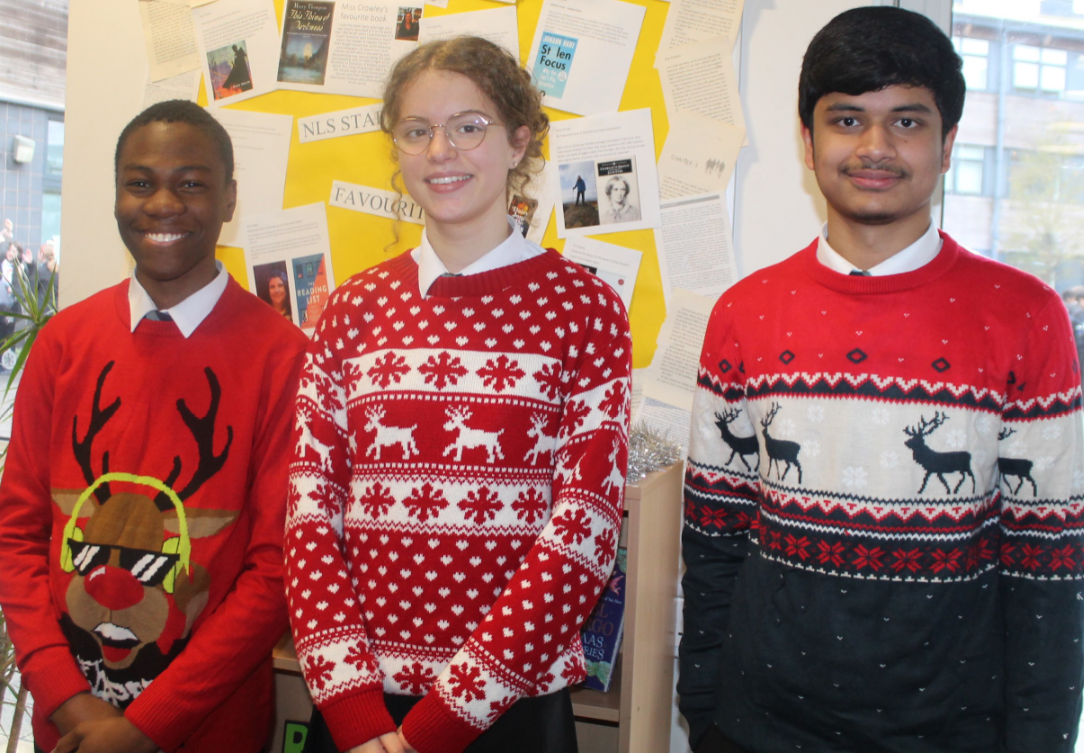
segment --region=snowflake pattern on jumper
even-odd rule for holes
[[[318,327],[301,381],[287,535],[288,593],[299,658],[318,706],[347,704],[373,691],[428,696],[412,713],[438,719],[455,745],[487,728],[516,698],[550,693],[582,678],[584,670],[579,631],[607,577],[616,551],[626,461],[631,345],[623,305],[605,284],[551,252],[502,270],[467,278],[442,278],[424,299],[417,294],[416,263],[406,254],[354,277],[336,290]],[[358,723],[371,733],[382,720],[370,719]]]

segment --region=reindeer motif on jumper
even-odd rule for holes
[[[381,448],[399,445],[402,450],[403,459],[407,460],[413,454],[418,456],[419,452],[412,433],[418,428],[417,424],[410,427],[383,426],[381,422],[385,416],[385,409],[381,406],[372,406],[365,411],[367,422],[365,426],[365,431],[375,431],[376,435],[366,451],[366,458],[375,453],[375,460],[380,461]]]
[[[926,444],[926,438],[947,421],[948,417],[945,413],[937,411],[933,419],[928,421],[921,415],[919,425],[912,427],[907,427],[902,431],[910,437],[903,443],[912,451],[914,460],[926,471],[918,493],[923,493],[931,476],[935,474],[944,486],[947,493],[957,494],[966,477],[970,476],[973,486],[972,493],[976,488],[976,480],[971,468],[971,454],[963,451],[947,452],[935,451]],[[944,475],[958,472],[961,476],[955,488],[951,489]]]
[[[531,415],[531,427],[527,432],[527,437],[535,439],[535,444],[525,455],[525,460],[529,460],[533,467],[542,455],[550,455],[552,460],[557,437],[547,433],[546,429],[549,419],[545,414],[536,412]]]
[[[505,459],[500,444],[500,437],[504,429],[493,432],[467,427],[466,422],[472,417],[472,410],[468,407],[449,406],[446,410],[447,420],[444,425],[445,431],[459,431],[456,440],[445,448],[443,452],[444,458],[454,452],[456,462],[462,462],[463,450],[468,449],[485,448],[487,456],[486,462],[494,463],[496,458]]]
[[[715,412],[715,423],[721,434],[721,438],[732,451],[724,465],[729,466],[736,455],[750,473],[754,470],[745,459],[746,456],[754,456],[756,460],[756,469],[759,469],[759,442],[755,432],[749,436],[741,436],[733,434],[730,429],[730,425],[738,419],[741,413],[741,409],[736,408],[732,409],[724,409],[723,413]]]
[[[197,416],[181,397],[175,406],[198,448],[198,464],[185,487],[174,489],[184,465],[179,453],[166,479],[109,470],[109,450],[101,453],[101,475],[94,474],[92,446],[97,436],[122,407],[120,397],[102,408],[102,391],[114,362],[108,362],[97,379],[89,421],[81,439],[79,415],[72,419],[72,450],[88,486],[82,490],[52,490],[53,500],[68,518],[61,543],[61,568],[73,575],[66,592],[66,611],[60,621],[72,650],[95,695],[124,709],[163,671],[187,643],[193,625],[208,602],[211,576],[203,566],[191,562],[191,539],[214,536],[237,519],[238,511],[186,508],[185,504],[227,461],[233,437],[232,426],[226,426],[226,440],[220,452],[215,452],[215,423],[221,396],[218,380],[211,368],[204,369],[211,393],[207,414]],[[113,491],[114,483],[124,490]]]
[[[1031,484],[1033,497],[1037,497],[1037,485],[1031,474],[1034,462],[1023,458],[1011,458],[999,457],[997,462],[1000,475],[1008,483],[1009,476],[1018,478],[1018,484],[1013,491],[1014,495],[1018,494],[1026,481]],[[1005,428],[998,432],[998,442],[1003,441],[1016,432],[1011,428]]]
[[[769,411],[761,421],[766,452],[769,458],[767,473],[770,474],[773,464],[778,476],[780,463],[784,463],[784,468],[779,478],[780,482],[784,480],[792,465],[797,468],[798,478],[798,483],[802,484],[802,468],[798,458],[801,448],[800,444],[794,441],[782,440],[770,436],[769,427],[782,407],[777,403],[773,403]]]
[[[299,400],[297,407],[295,427],[300,433],[297,445],[297,453],[299,457],[303,457],[307,447],[316,453],[320,467],[330,473],[332,471],[331,446],[322,442],[315,437],[311,431],[312,409]]]

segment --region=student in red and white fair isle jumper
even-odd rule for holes
[[[293,631],[301,665],[318,710],[307,750],[377,753],[513,750],[564,753],[577,746],[567,687],[585,677],[579,633],[613,566],[620,524],[626,463],[631,344],[626,313],[615,291],[581,268],[525,240],[506,217],[509,190],[520,191],[537,165],[548,122],[527,73],[505,51],[479,38],[463,38],[421,46],[395,66],[386,89],[383,128],[394,138],[405,187],[427,214],[421,246],[351,278],[335,292],[316,331],[301,378],[287,529],[287,587]]]

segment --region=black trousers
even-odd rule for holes
[[[714,723],[701,737],[695,749],[695,753],[747,753],[744,749],[739,747],[723,734]]]
[[[487,730],[465,749],[468,753],[578,753],[575,726],[570,695],[567,688],[549,695],[532,698],[523,698],[516,702]],[[314,708],[304,753],[339,753],[321,714]],[[385,704],[396,725],[400,725],[407,714],[422,697],[385,694]]]

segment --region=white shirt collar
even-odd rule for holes
[[[913,243],[896,254],[868,270],[870,276],[880,276],[900,274],[917,270],[932,261],[940,252],[942,241],[935,225],[931,222],[926,232]],[[827,223],[824,223],[818,242],[816,255],[819,262],[830,269],[844,275],[848,275],[858,269],[829,246]]]
[[[168,313],[184,337],[188,338],[213,309],[225,290],[229,280],[229,275],[220,261],[216,260],[217,275],[211,282],[176,305],[164,311]],[[157,309],[153,301],[136,277],[133,270],[130,281],[128,294],[131,328],[134,333],[138,325],[147,314]]]
[[[510,216],[508,219],[512,232],[504,241],[457,274],[466,276],[473,275],[498,269],[527,260],[545,252],[542,247],[526,239]],[[429,289],[438,278],[449,273],[446,267],[428,241],[427,234],[424,229],[419,245],[411,251],[411,256],[418,265],[419,291],[423,298],[427,296]]]

